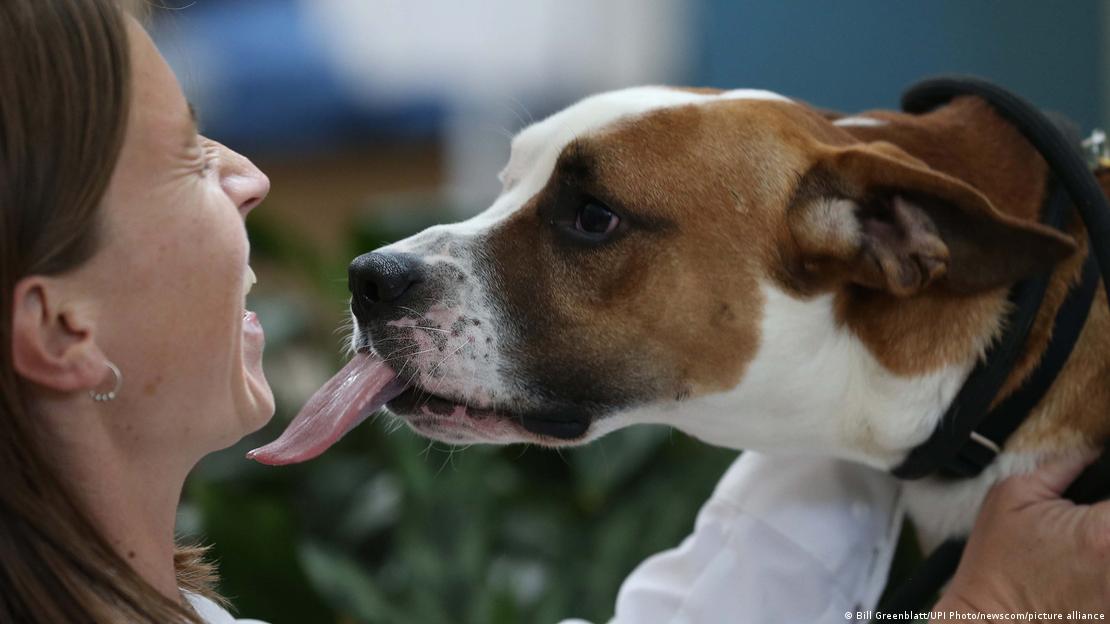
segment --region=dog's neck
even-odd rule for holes
[[[837,323],[834,298],[830,295],[808,300],[796,299],[771,284],[763,286],[765,313],[761,331],[761,350],[749,366],[740,385],[728,392],[700,397],[664,407],[657,406],[634,413],[631,420],[671,424],[696,437],[720,446],[778,452],[830,454],[888,470],[899,462],[913,442],[926,438],[959,388],[970,364],[950,367],[925,375],[906,377],[890,373],[848,329]]]

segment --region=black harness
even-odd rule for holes
[[[1047,274],[1026,279],[1014,285],[1008,294],[1011,308],[1003,334],[969,376],[930,437],[911,451],[905,460],[891,471],[900,479],[917,479],[929,476],[950,479],[974,478],[997,457],[1010,435],[1023,423],[1046,393],[1068,359],[1086,321],[1101,277],[1110,294],[1110,205],[1080,151],[1077,144],[1033,106],[1008,91],[980,79],[965,77],[941,77],[917,83],[902,96],[903,110],[917,114],[930,111],[961,95],[981,97],[1020,132],[1047,161],[1053,177],[1040,217],[1043,223],[1062,231],[1067,227],[1072,205],[1076,207],[1088,233],[1088,253],[1079,281],[1073,285],[1056,315],[1049,343],[1035,368],[1018,389],[990,409],[1024,347],[1043,300],[1051,275]],[[943,584],[954,574],[966,541],[952,538],[932,553],[911,576],[878,607],[882,612],[927,611]],[[1110,496],[1110,448],[1065,491],[1065,497],[1085,505]]]

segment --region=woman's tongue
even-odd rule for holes
[[[302,462],[320,455],[349,431],[402,392],[404,385],[390,368],[375,355],[359,353],[312,396],[277,440],[249,452],[246,457],[267,465],[282,465]]]

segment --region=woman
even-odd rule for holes
[[[212,574],[195,549],[174,548],[175,512],[187,472],[206,454],[228,446],[265,424],[274,412],[272,396],[261,370],[262,335],[258,321],[243,308],[249,273],[244,218],[268,193],[268,179],[244,158],[200,136],[175,78],[141,27],[107,0],[5,0],[0,6],[0,92],[3,142],[0,203],[3,207],[2,324],[3,485],[0,509],[0,622],[163,621],[195,619],[178,588],[204,595]]]
[[[198,135],[195,123],[175,78],[141,27],[111,0],[3,0],[0,13],[0,354],[0,622],[228,622],[232,618],[210,600],[213,575],[199,549],[174,546],[174,515],[186,475],[205,454],[228,446],[263,425],[273,414],[273,398],[261,370],[262,334],[256,318],[242,307],[251,280],[243,219],[267,195],[268,179],[242,156]],[[1057,468],[1050,486],[1009,488],[991,502],[948,600],[1031,609],[1042,594],[1082,605],[1097,604],[1098,589],[1071,582],[1082,569],[1110,557],[1109,528],[1107,509],[1077,508],[1055,498],[1075,467]],[[648,564],[625,585],[638,590],[623,598],[617,616],[662,596],[714,601],[673,571],[704,563],[677,553],[660,566]],[[817,461],[795,473],[797,483],[828,472],[828,462]],[[717,504],[752,483],[733,478],[717,489]],[[1045,535],[1036,546],[1010,554],[1012,540]],[[1036,592],[1011,592],[1027,586],[1031,569],[1041,575]],[[1051,508],[1051,522],[1037,520],[1032,510]],[[716,613],[728,621],[745,621],[744,613]],[[848,502],[832,501],[845,514]],[[733,523],[725,513],[714,522]],[[1065,570],[1055,579],[1045,570]],[[779,470],[764,460],[762,470]]]

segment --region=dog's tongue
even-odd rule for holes
[[[247,457],[267,465],[284,465],[302,462],[320,455],[349,431],[402,392],[405,388],[393,371],[374,355],[359,353],[313,395],[277,440],[247,453]]]

